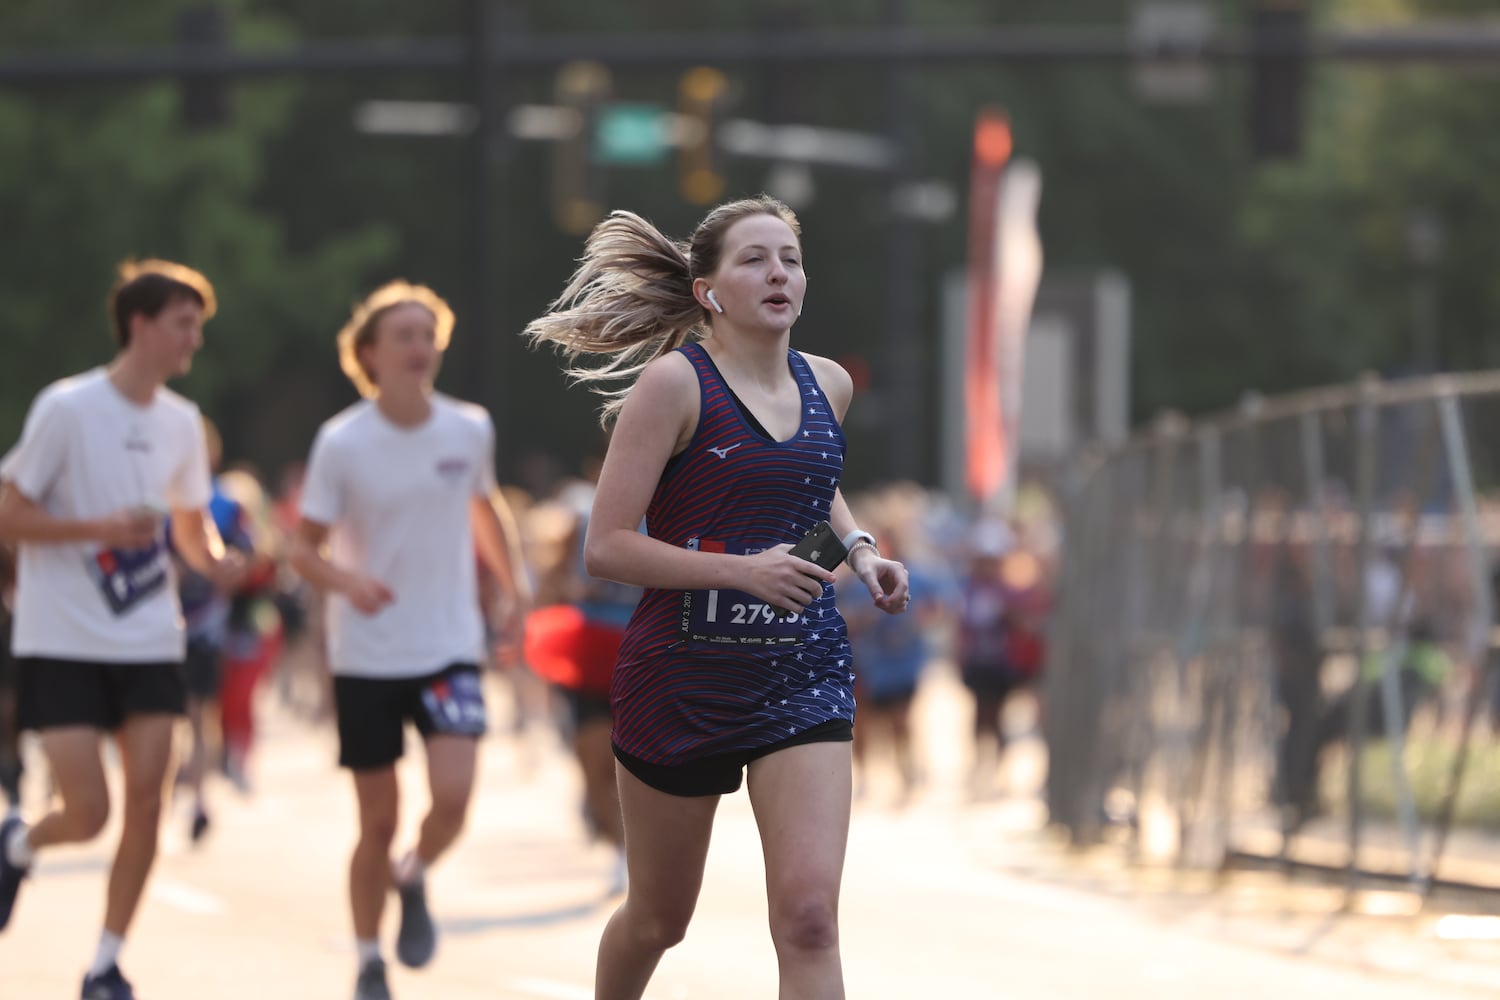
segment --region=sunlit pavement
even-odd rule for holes
[[[1425,918],[1330,918],[1316,895],[1248,881],[1217,894],[1180,878],[1158,884],[1097,858],[1071,856],[1038,828],[1041,813],[1030,793],[1042,768],[1035,741],[1018,742],[997,795],[972,802],[966,784],[968,709],[952,676],[939,671],[919,698],[927,782],[912,803],[897,807],[889,773],[877,770],[856,807],[842,903],[843,950],[850,998],[1259,997],[1435,998],[1486,995],[1500,989],[1500,963],[1490,962],[1491,943],[1441,943]],[[250,797],[217,785],[214,829],[198,849],[185,844],[186,816],[174,812],[154,881],[121,963],[143,1000],[330,1000],[351,995],[355,970],[344,899],[344,871],[353,829],[352,794],[333,764],[333,740],[269,706]],[[486,741],[480,797],[466,838],[432,878],[431,897],[443,935],[435,964],[417,973],[391,965],[395,998],[587,1000],[591,995],[594,946],[614,903],[605,897],[611,856],[584,840],[573,770],[556,739],[539,726],[522,739],[497,735]],[[701,902],[687,940],[664,959],[649,995],[654,1000],[760,1000],[776,996],[775,959],[767,936],[760,850],[744,793],[722,806]],[[94,846],[51,853],[24,889],[14,922],[0,940],[0,1000],[74,998],[98,929],[112,827]],[[416,754],[407,760],[406,788],[419,789]],[[420,791],[409,800],[408,826],[423,803]],[[395,901],[387,913],[386,941],[395,930]],[[33,809],[42,791],[31,781]]]

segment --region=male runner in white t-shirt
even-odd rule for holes
[[[163,385],[188,371],[216,301],[204,276],[182,265],[152,260],[123,264],[108,304],[119,352],[111,364],[49,385],[34,400],[19,441],[0,464],[0,538],[19,544],[19,564],[12,645],[19,666],[19,725],[37,732],[62,804],[29,827],[17,816],[0,823],[0,929],[9,921],[20,883],[37,853],[51,846],[90,840],[101,832],[109,812],[109,797],[100,747],[106,733],[114,736],[125,775],[121,841],[109,875],[104,927],[96,957],[83,982],[83,1000],[133,1000],[116,960],[155,858],[163,786],[175,719],[184,709],[184,633],[164,524],[171,514],[171,545],[194,567],[227,588],[244,572],[237,557],[227,557],[204,509],[210,496],[205,442],[198,408]]]
[[[502,585],[501,632],[515,635],[526,600],[522,569],[512,565],[505,528],[489,501],[494,484],[494,429],[484,409],[433,392],[433,382],[455,320],[447,304],[427,288],[395,281],[376,290],[358,307],[338,338],[342,367],[365,398],[325,423],[316,436],[307,469],[291,561],[301,574],[328,595],[327,631],[335,694],[341,765],[353,771],[361,827],[350,870],[350,898],[359,958],[355,1000],[389,1000],[378,935],[386,894],[395,886],[403,907],[395,954],[406,966],[422,967],[435,952],[436,935],[425,897],[423,873],[455,840],[465,820],[475,775],[477,742],[487,726],[478,667],[485,658],[485,634],[477,587],[476,551]],[[391,857],[399,800],[395,764],[403,752],[404,723],[412,720],[425,741],[431,804],[414,849],[393,864]]]

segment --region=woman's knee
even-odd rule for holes
[[[684,941],[693,911],[693,907],[668,906],[656,908],[633,907],[630,914],[634,937],[644,950],[664,951]]]
[[[836,905],[832,899],[820,893],[802,891],[793,893],[773,905],[771,916],[772,936],[778,948],[789,948],[802,951],[824,950],[836,947],[838,940],[838,921]]]
[[[359,846],[364,847],[376,847],[387,850],[395,838],[398,824],[396,814],[382,812],[377,814],[368,814],[360,816],[359,833]]]
[[[470,788],[466,787],[436,788],[432,790],[430,813],[433,817],[446,826],[460,828],[466,823],[471,800]]]
[[[125,814],[135,820],[143,819],[158,815],[162,808],[164,799],[162,786],[154,783],[128,786],[124,792],[124,804]]]

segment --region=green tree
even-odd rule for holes
[[[1301,159],[1261,171],[1240,215],[1246,242],[1263,255],[1286,301],[1283,349],[1311,360],[1316,368],[1343,379],[1364,369],[1398,375],[1415,370],[1488,368],[1499,363],[1500,287],[1493,281],[1490,253],[1500,214],[1500,192],[1491,181],[1500,166],[1500,80],[1451,67],[1392,68],[1321,68],[1310,91],[1306,148]],[[1341,1],[1330,6],[1329,18],[1345,21],[1360,17],[1387,24],[1412,23],[1418,13],[1416,4],[1391,0],[1378,4]],[[1470,2],[1420,5],[1423,16],[1479,17],[1488,5]]]
[[[313,344],[330,358],[329,324],[354,296],[371,264],[390,254],[394,239],[389,227],[368,220],[322,231],[315,242],[291,246],[279,210],[256,202],[265,171],[265,143],[282,127],[294,84],[240,87],[228,125],[192,132],[180,122],[178,85],[159,83],[42,93],[0,92],[0,210],[10,234],[0,245],[0,316],[14,363],[0,367],[0,440],[14,441],[29,400],[46,382],[107,360],[114,353],[103,303],[117,264],[123,258],[157,256],[180,260],[202,270],[217,287],[222,309],[206,330],[206,343],[184,388],[211,417],[234,428],[248,419],[241,389],[247,385],[274,386],[269,377],[288,354],[307,353]],[[98,40],[160,45],[171,39],[171,18],[178,4],[155,0],[119,7],[90,5],[89,17],[59,18],[55,4],[27,3],[0,8],[0,33],[15,50],[63,43],[76,48]],[[239,38],[249,45],[285,42],[291,32],[274,19],[244,15],[236,21]]]

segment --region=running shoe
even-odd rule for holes
[[[401,906],[401,920],[396,943],[396,956],[401,963],[410,968],[421,968],[432,960],[436,947],[436,930],[427,904],[425,890],[425,879],[420,878],[407,885],[397,885]]]
[[[117,965],[113,965],[103,974],[85,976],[82,987],[81,1000],[135,1000],[135,995],[129,982],[124,978]]]
[[[393,1000],[387,983],[385,962],[381,959],[375,958],[365,963],[361,968],[357,977],[354,1000]]]
[[[24,826],[19,816],[11,816],[0,823],[0,931],[6,927],[10,919],[22,880],[27,876],[29,869],[13,864],[9,859],[7,846],[14,831]]]

